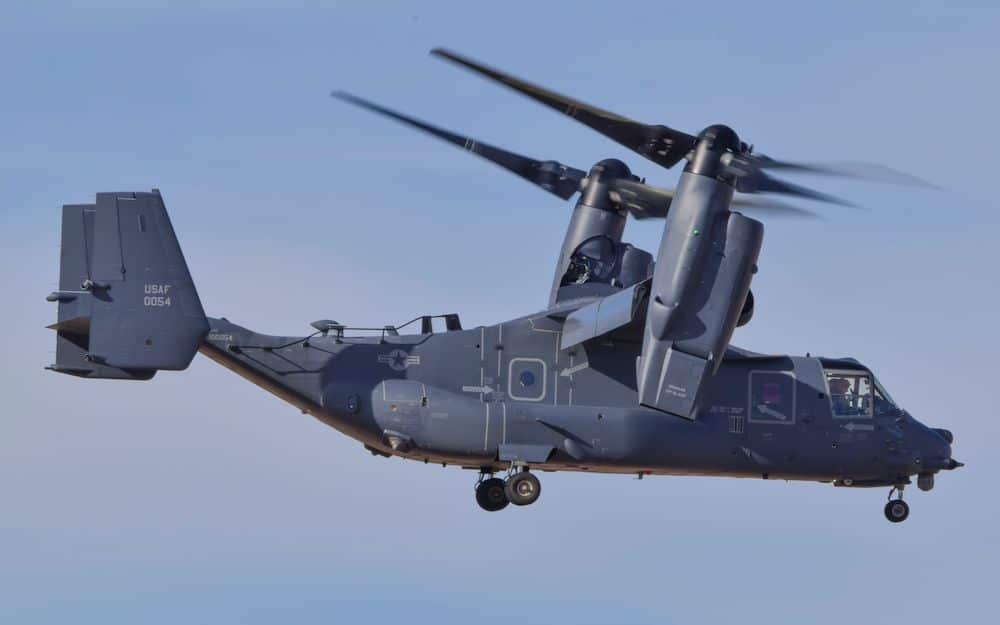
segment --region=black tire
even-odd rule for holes
[[[884,509],[885,517],[891,522],[896,523],[900,523],[906,520],[909,514],[909,506],[902,500],[891,500],[886,505]]]
[[[479,506],[486,511],[494,512],[504,509],[509,503],[505,490],[505,484],[503,480],[499,478],[490,478],[479,483],[476,489],[476,500]]]
[[[540,482],[534,475],[526,471],[524,471],[516,474],[507,480],[505,488],[507,499],[512,503],[519,506],[524,506],[532,504],[539,498],[541,490]]]

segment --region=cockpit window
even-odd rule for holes
[[[606,283],[610,281],[614,274],[618,259],[618,250],[614,240],[601,234],[587,239],[577,247],[571,257],[569,266],[561,281],[562,286],[570,284],[581,284],[589,282],[599,282]]]
[[[895,402],[877,379],[874,382],[874,413],[877,415],[892,411],[897,409]]]
[[[834,417],[873,417],[873,388],[872,377],[868,372],[847,370],[845,371],[826,371],[827,384]]]

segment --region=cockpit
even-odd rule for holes
[[[897,409],[896,404],[885,389],[869,371],[861,369],[832,369],[828,368],[824,370],[833,417],[857,417],[868,418]]]
[[[638,283],[652,275],[653,259],[649,253],[626,243],[616,243],[611,237],[600,235],[587,239],[576,248],[570,258],[569,265],[561,281],[561,286],[597,283],[610,284],[619,288],[631,286]]]

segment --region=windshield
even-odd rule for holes
[[[870,417],[892,411],[897,410],[895,402],[885,389],[870,372],[862,370],[826,370],[825,374],[834,417]]]
[[[878,380],[874,378],[874,411],[876,415],[891,411],[896,409],[896,404],[892,398]]]
[[[826,377],[834,417],[873,417],[873,387],[871,374],[865,371],[847,370],[827,370]]]

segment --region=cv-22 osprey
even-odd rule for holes
[[[159,192],[97,194],[96,204],[64,205],[59,289],[48,297],[58,304],[56,371],[86,378],[148,380],[159,370],[185,370],[197,351],[360,442],[372,453],[477,470],[476,501],[488,511],[535,503],[542,490],[535,471],[583,471],[639,475],[705,475],[818,481],[844,487],[890,487],[885,517],[896,523],[910,514],[901,494],[914,476],[920,489],[931,490],[936,473],[962,466],[952,458],[950,431],[927,427],[897,405],[869,369],[854,359],[752,353],[729,345],[735,328],[751,320],[754,302],[750,289],[763,236],[763,224],[732,209],[793,212],[793,207],[733,194],[778,193],[834,203],[838,199],[772,178],[768,170],[907,179],[886,169],[833,168],[789,163],[754,153],[728,126],[713,125],[694,136],[663,125],[647,125],[562,96],[442,49],[433,53],[501,83],[583,123],[665,168],[686,162],[675,191],[649,187],[618,160],[603,160],[586,172],[552,161],[537,161],[435,127],[341,92],[334,95],[435,135],[491,161],[565,200],[579,193],[560,251],[546,309],[494,325],[464,330],[457,315],[422,316],[398,327],[350,328],[331,320],[316,321],[309,336],[265,336],[220,318],[205,315]],[[621,240],[627,216],[664,219],[663,237],[656,257]]]

